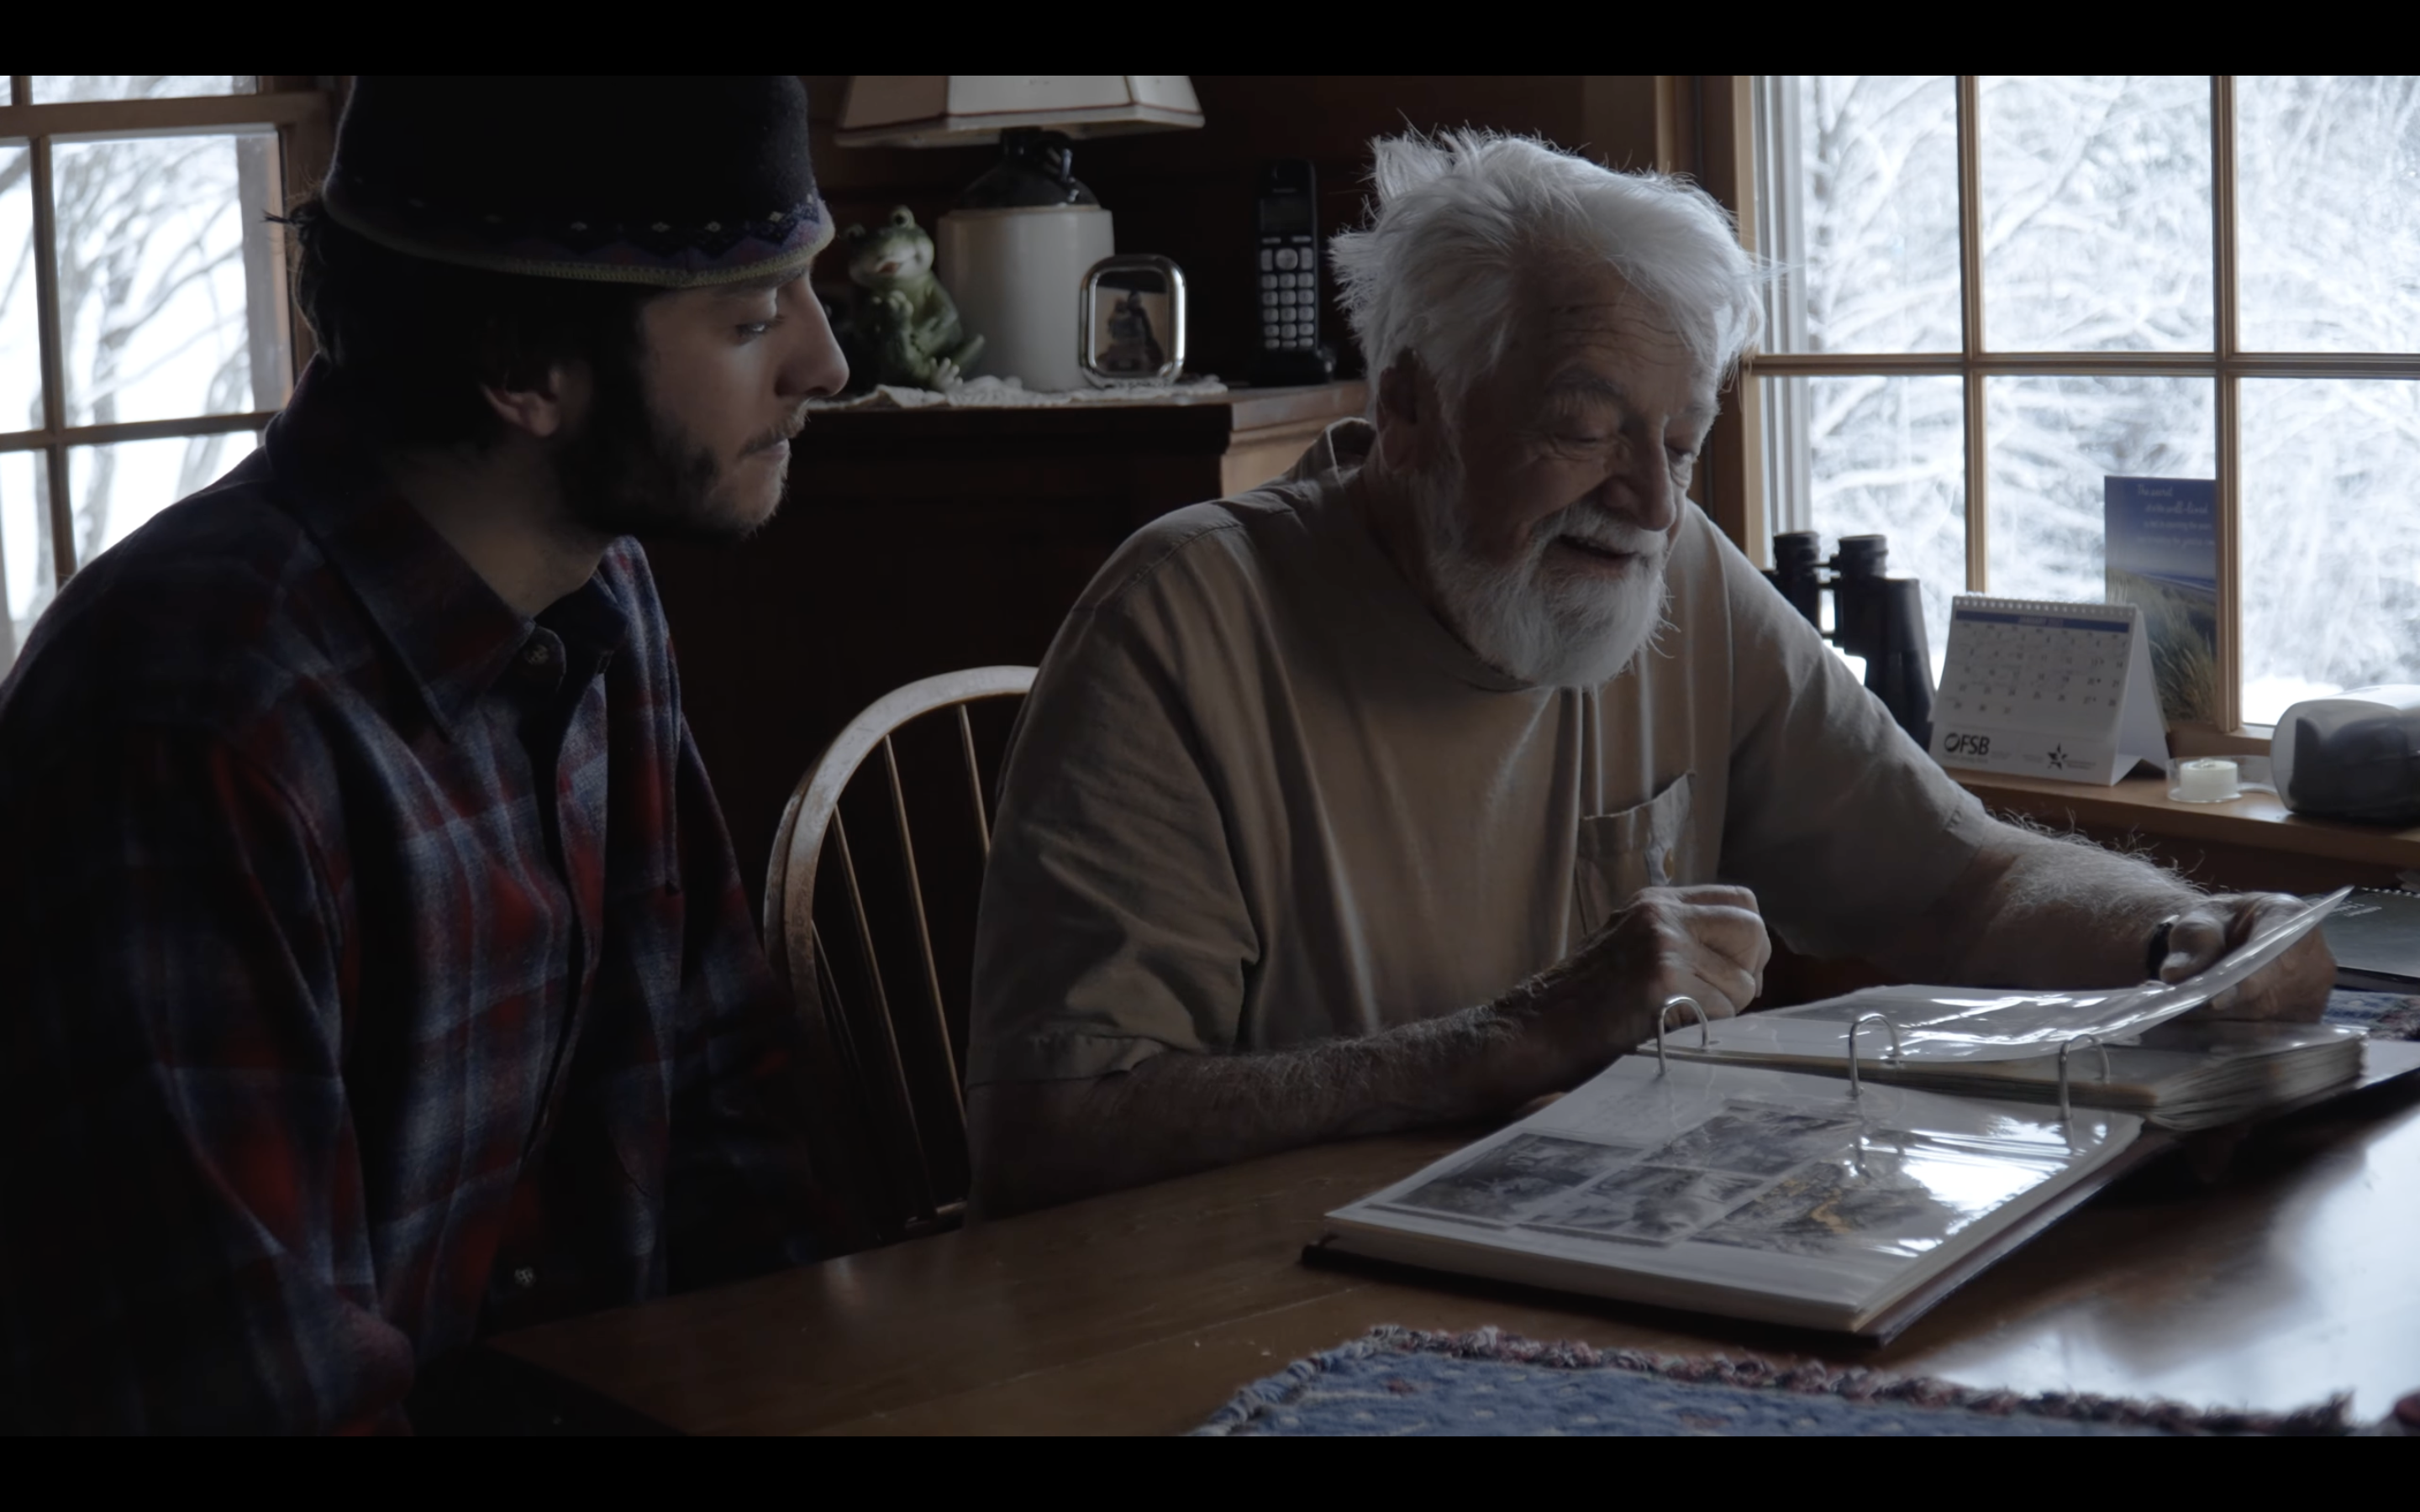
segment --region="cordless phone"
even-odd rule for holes
[[[1326,293],[1316,220],[1316,188],[1313,165],[1308,159],[1281,159],[1267,163],[1261,173],[1257,207],[1256,282],[1258,300],[1258,346],[1252,370],[1255,382],[1271,385],[1321,383],[1332,378],[1333,357],[1320,337]]]

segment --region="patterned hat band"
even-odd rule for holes
[[[322,204],[337,223],[391,251],[458,266],[513,274],[675,287],[702,286],[800,270],[833,239],[831,220],[819,195],[787,208],[767,208],[766,213],[689,225],[658,221],[637,224],[607,219],[540,221],[519,215],[464,211],[408,195],[386,193],[339,166],[323,189]]]

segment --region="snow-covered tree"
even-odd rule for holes
[[[1994,351],[2209,353],[2214,346],[2211,89],[2202,77],[1987,77],[1978,84],[1985,345]],[[2256,378],[2241,385],[2244,716],[2263,720],[2308,690],[2420,676],[2420,383],[2389,379]],[[1766,178],[1791,273],[1775,299],[1773,350],[1840,353],[1954,352],[1960,344],[1955,87],[1948,77],[1804,76],[1768,93],[1766,142],[1791,153]],[[2420,352],[2420,79],[2242,77],[2236,82],[2240,338],[2249,350],[2337,352]],[[2102,596],[2102,476],[2113,473],[2211,477],[2217,464],[2215,383],[2192,376],[1997,376],[1985,380],[1989,588],[1996,593],[2091,600]],[[1775,482],[1786,494],[1803,477],[1800,517],[1829,536],[1877,531],[1891,537],[1893,566],[1923,577],[1935,652],[1943,647],[1948,597],[1966,587],[1962,393],[1955,377],[1820,377],[1768,378]]]
[[[256,220],[275,138],[213,133],[52,144],[58,301],[70,426],[242,412],[256,408],[244,244],[248,198]],[[223,434],[79,448],[70,456],[74,559],[83,563],[164,505],[209,482],[251,438]],[[30,150],[0,151],[0,353],[8,366],[0,432],[39,428],[45,424],[35,332]],[[0,667],[5,667],[53,594],[54,543],[47,472],[39,451],[0,455]],[[176,76],[59,76],[40,101],[132,99],[227,90],[233,82]]]

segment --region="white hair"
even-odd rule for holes
[[[1658,173],[1617,173],[1534,139],[1466,128],[1431,137],[1416,133],[1373,140],[1375,206],[1368,227],[1333,238],[1331,255],[1344,306],[1373,378],[1408,351],[1415,353],[1451,403],[1501,361],[1523,277],[1544,266],[1607,263],[1659,310],[1692,353],[1714,372],[1726,371],[1761,330],[1761,272],[1738,241],[1730,216],[1705,192],[1684,179]]]

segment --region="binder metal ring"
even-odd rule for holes
[[[2071,1119],[2069,1061],[2071,1053],[2077,1045],[2089,1044],[2099,1050],[2101,1062],[2100,1081],[2106,1085],[2110,1075],[2110,1065],[2107,1049],[2095,1034],[2086,1033],[2074,1037],[2061,1043],[2057,1059],[2057,1090],[2059,1113],[2063,1123]]]
[[[1885,1015],[1878,1013],[1867,1013],[1854,1022],[1849,1032],[1847,1062],[1849,1095],[1853,1100],[1861,1097],[1856,1046],[1859,1032],[1870,1024],[1880,1024],[1887,1033],[1890,1048],[1884,1059],[1895,1063],[1900,1060],[1902,1053],[1900,1038],[1895,1025]]]
[[[1656,1023],[1655,1041],[1660,1075],[1667,1065],[1665,1035],[1669,1013],[1676,1007],[1684,1005],[1696,1013],[1700,1030],[1700,1050],[1710,1048],[1710,1020],[1702,1007],[1693,996],[1676,995],[1667,999],[1660,1010]]]

